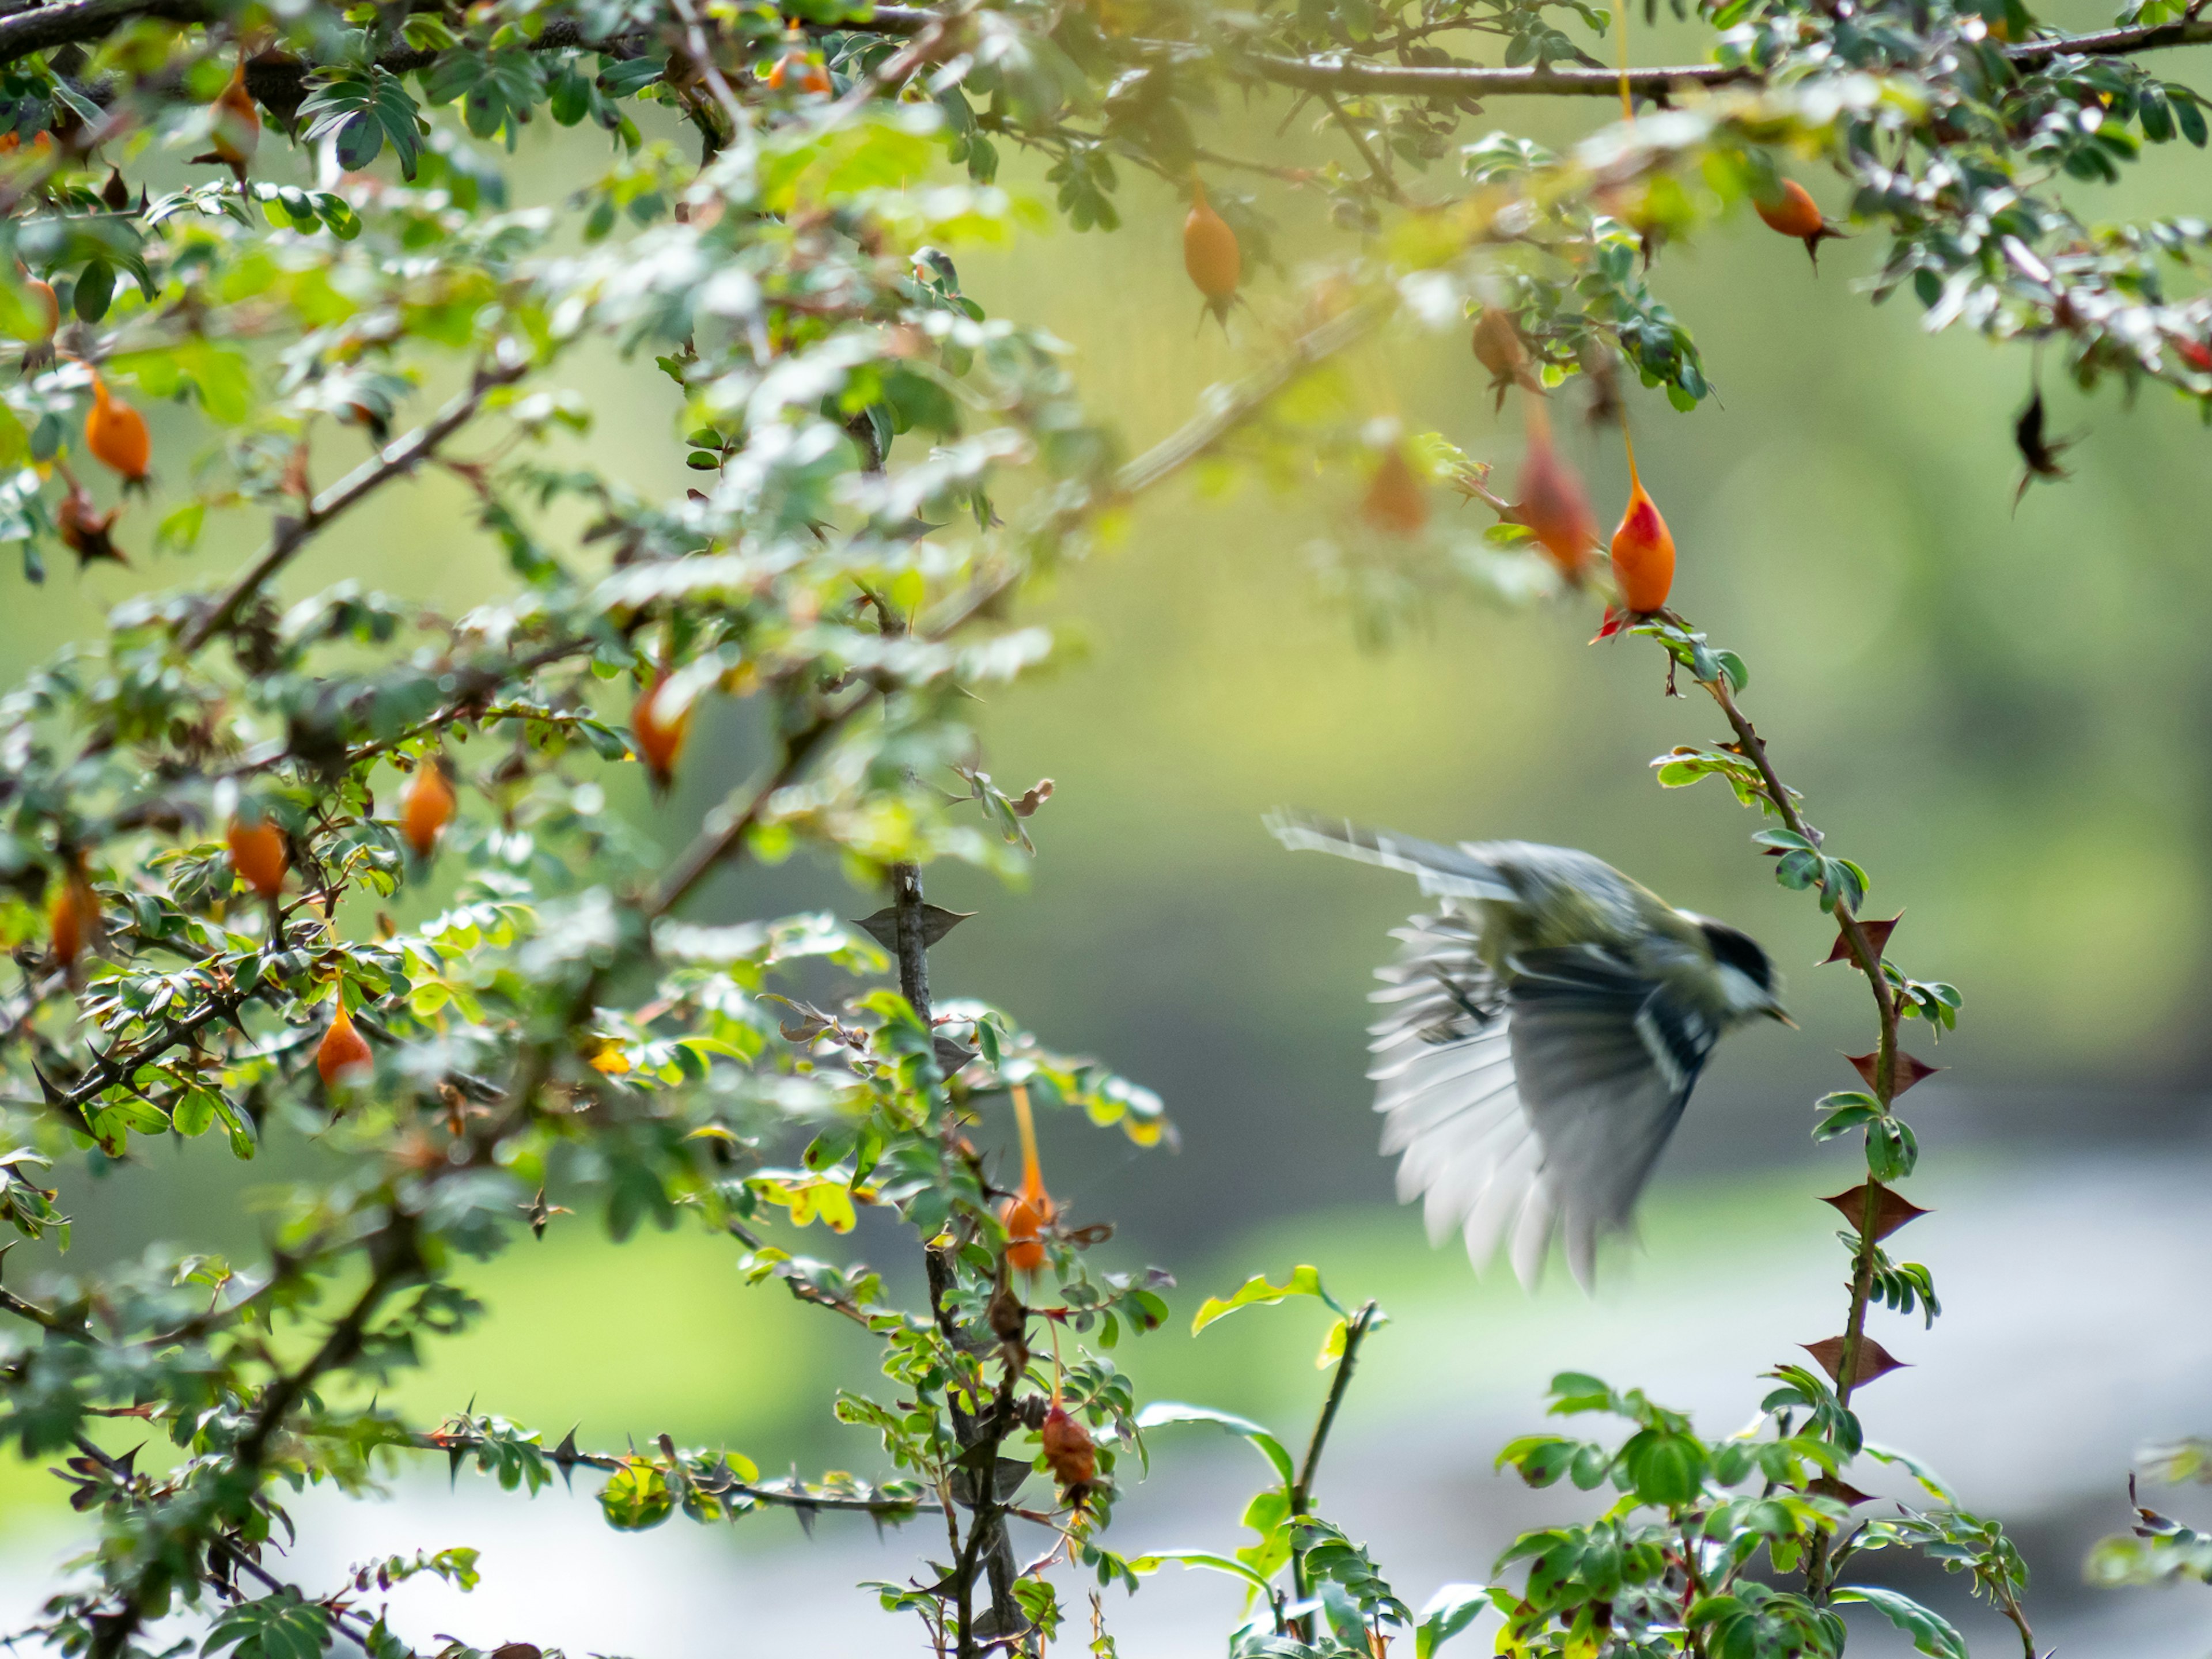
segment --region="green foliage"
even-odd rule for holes
[[[229,1648],[241,1659],[314,1659],[331,1645],[331,1618],[323,1606],[302,1601],[297,1591],[288,1587],[269,1596],[240,1602],[225,1611],[216,1620],[200,1650],[207,1655]]]
[[[240,1160],[312,1139],[326,1162],[269,1216],[265,1261],[203,1252],[1,1293],[0,1430],[27,1457],[53,1457],[101,1536],[35,1634],[70,1656],[151,1653],[153,1624],[180,1606],[209,1617],[205,1651],[311,1659],[343,1638],[378,1659],[406,1658],[341,1589],[320,1597],[262,1565],[309,1481],[354,1494],[410,1459],[442,1455],[508,1492],[590,1471],[608,1523],[730,1522],[761,1509],[944,1522],[952,1559],[872,1589],[941,1653],[1073,1639],[1045,1573],[1058,1559],[1131,1587],[1169,1563],[1225,1573],[1247,1591],[1231,1654],[1370,1657],[1410,1632],[1421,1659],[1490,1610],[1504,1653],[1708,1657],[1841,1650],[1836,1603],[1874,1606],[1930,1654],[1960,1651],[1941,1619],[1837,1574],[1859,1550],[1906,1547],[1966,1574],[2015,1623],[2027,1574],[1996,1525],[1957,1508],[1855,1521],[1856,1391],[1882,1368],[1869,1313],[1939,1314],[1932,1273],[1890,1255],[1865,1212],[1846,1235],[1845,1330],[1812,1350],[1824,1372],[1784,1365],[1757,1424],[1714,1441],[1635,1389],[1555,1378],[1553,1412],[1618,1420],[1591,1437],[1531,1436],[1500,1455],[1530,1484],[1611,1491],[1585,1521],[1516,1542],[1481,1589],[1455,1585],[1419,1614],[1316,1503],[1316,1468],[1364,1343],[1384,1321],[1335,1301],[1310,1267],[1198,1310],[1192,1330],[1262,1305],[1315,1299],[1333,1316],[1318,1356],[1327,1388],[1304,1456],[1259,1425],[1199,1407],[1144,1401],[1110,1356],[1123,1338],[1162,1330],[1171,1280],[1093,1263],[1108,1231],[986,1151],[1033,1109],[1079,1115],[1144,1149],[1173,1146],[1162,1101],[1104,1063],[1054,1050],[1015,1012],[930,999],[927,948],[959,918],[923,896],[939,860],[1016,878],[1050,781],[1012,793],[993,781],[975,701],[1051,661],[1056,641],[1021,618],[1030,588],[1188,469],[1321,478],[1313,551],[1325,589],[1377,637],[1458,590],[1518,604],[1556,596],[1582,574],[1551,563],[1488,471],[1443,434],[1407,434],[1340,361],[1383,327],[1456,337],[1488,313],[1511,325],[1500,392],[1586,387],[1600,419],[1618,420],[1624,368],[1678,410],[1713,391],[1691,326],[1662,298],[1668,243],[1772,202],[1779,157],[1825,166],[1857,225],[1887,238],[1875,298],[1909,289],[1932,326],[2027,339],[2087,386],[2154,380],[2212,408],[2205,253],[2195,218],[2105,226],[2076,216],[2146,145],[2207,143],[2203,100],[2134,60],[2168,36],[2051,40],[2014,1],[1870,10],[1732,0],[1698,14],[1711,28],[1711,94],[1550,150],[1514,133],[1469,133],[1470,99],[1498,90],[1609,90],[1578,37],[1621,21],[1579,0],[1022,1],[928,12],[503,0],[463,9],[37,5],[0,19],[0,329],[27,349],[0,388],[0,541],[41,581],[58,547],[84,565],[181,552],[249,520],[259,547],[216,591],[164,592],[157,581],[0,696],[0,939],[19,979],[0,997],[0,1220],[23,1239],[66,1247],[70,1191],[156,1139],[201,1140]],[[875,1346],[882,1383],[840,1393],[883,1477],[764,1478],[732,1448],[680,1448],[647,1425],[618,1454],[536,1431],[471,1403],[433,1425],[380,1406],[379,1391],[479,1314],[456,1266],[557,1226],[597,1224],[618,1244],[649,1224],[721,1239],[746,1281],[857,1327]],[[1060,216],[1079,232],[1121,225],[1129,178],[1199,179],[1237,241],[1244,305],[1210,296],[1248,371],[1133,461],[1087,413],[1060,343],[1034,320],[985,314],[955,258],[1036,229],[1047,213],[997,187],[1007,147],[1031,152]],[[1917,1176],[1919,1142],[1897,1103],[1923,1070],[1898,1048],[1904,1022],[1953,1029],[1961,1001],[1891,961],[1863,866],[1829,850],[1739,706],[1745,661],[1662,606],[1602,634],[1653,641],[1728,724],[1654,763],[1673,788],[1714,776],[1761,813],[1755,844],[1834,921],[1880,1027],[1863,1091],[1827,1096],[1815,1137],[1859,1135],[1875,1199]],[[467,521],[507,573],[501,594],[462,614],[380,588],[373,565],[323,591],[276,599],[282,575],[337,521],[383,490],[436,469],[466,492]],[[1209,1422],[1246,1439],[1269,1475],[1233,1547],[1120,1553],[1102,1541],[1146,1437]],[[651,499],[595,463],[592,410],[564,377],[595,352],[659,386],[668,454],[693,487]],[[643,770],[657,788],[696,775],[683,759],[694,721],[757,734],[757,771],[672,858],[611,805]],[[805,857],[890,902],[866,920],[688,914],[730,872]],[[1287,169],[1218,149],[1230,100],[1287,93],[1334,159]],[[550,204],[514,205],[503,158],[542,111],[607,145]],[[2115,1580],[2197,1575],[2202,1540],[2142,1510],[2138,1538],[2100,1557]],[[1274,218],[1313,201],[1349,236],[1287,304]],[[356,1570],[352,1584],[476,1582],[466,1548]],[[837,1257],[872,1211],[920,1266],[910,1276]],[[118,1417],[166,1437],[157,1474],[105,1448]],[[1421,504],[1443,485],[1492,509],[1488,532]],[[1417,500],[1370,502],[1387,459]],[[1042,1526],[1048,1553],[1016,1558],[1012,1522]]]
[[[1328,1292],[1316,1270],[1308,1266],[1297,1267],[1281,1285],[1273,1285],[1263,1275],[1254,1275],[1227,1297],[1209,1297],[1200,1306],[1191,1330],[1194,1335],[1218,1320],[1244,1308],[1277,1304],[1292,1297],[1311,1297],[1321,1300],[1341,1318],[1346,1311]]]

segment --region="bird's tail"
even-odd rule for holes
[[[1265,818],[1266,826],[1287,848],[1322,851],[1416,876],[1424,892],[1443,897],[1511,901],[1516,893],[1493,865],[1467,850],[1312,814],[1280,810]]]

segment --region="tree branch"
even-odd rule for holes
[[[1508,68],[1478,65],[1420,66],[1351,61],[1334,56],[1292,57],[1262,53],[1224,54],[1224,64],[1248,70],[1261,80],[1301,90],[1382,94],[1462,100],[1513,95],[1612,97],[1617,95],[1622,77],[1612,68],[1576,66]],[[220,22],[226,13],[210,0],[62,0],[0,17],[0,64],[54,47],[100,40],[119,26],[142,16],[185,24]],[[2033,69],[2063,56],[2121,56],[2212,42],[2212,19],[2191,18],[2168,23],[2046,37],[2001,48],[2016,67]],[[1763,82],[1764,73],[1753,66],[1701,64],[1632,69],[1626,77],[1631,92],[1659,96],[1677,87]],[[249,65],[248,87],[257,99],[278,112],[295,108],[315,65],[271,55]],[[866,21],[809,25],[815,30],[913,38],[947,21],[952,15],[922,7],[878,6]],[[620,49],[623,42],[592,40],[570,20],[555,20],[526,45],[529,50]],[[404,48],[386,53],[379,61],[389,72],[404,74],[426,66],[434,55]],[[1193,42],[1132,39],[1127,44],[1139,52],[1188,52]]]
[[[351,1360],[360,1352],[368,1322],[388,1294],[404,1279],[422,1270],[411,1221],[396,1214],[383,1234],[369,1242],[370,1253],[376,1261],[370,1281],[312,1356],[295,1370],[282,1374],[264,1389],[252,1419],[232,1454],[236,1467],[258,1471],[269,1442],[283,1426],[284,1417],[323,1374]]]
[[[89,1342],[94,1340],[85,1327],[72,1323],[50,1310],[0,1288],[0,1310],[24,1319],[52,1334],[77,1341]]]
[[[530,368],[526,358],[518,356],[511,362],[477,366],[469,390],[453,400],[431,421],[379,453],[308,503],[301,518],[281,520],[269,544],[210,610],[201,615],[184,634],[179,648],[190,654],[234,620],[242,606],[331,520],[393,479],[409,472],[475,416],[491,392],[520,380]],[[107,0],[77,0],[85,4],[107,3]]]
[[[813,1490],[794,1479],[766,1484],[733,1480],[728,1486],[714,1488],[717,1495],[736,1494],[764,1504],[808,1510],[865,1513],[886,1520],[902,1520],[917,1512],[935,1510],[939,1506],[929,1498],[887,1498]],[[463,1433],[442,1429],[434,1433],[411,1433],[404,1443],[411,1449],[446,1452],[448,1455],[497,1445],[473,1430]],[[582,1451],[566,1440],[561,1446],[542,1455],[562,1469],[580,1466],[611,1473],[623,1468],[630,1460],[621,1455]]]
[[[298,1588],[278,1578],[225,1536],[218,1534],[208,1540],[209,1551],[227,1561],[233,1573],[249,1576],[272,1595],[288,1590],[304,1601],[308,1599]],[[73,1443],[82,1455],[98,1465],[126,1492],[134,1476],[131,1468],[81,1433],[73,1437]],[[372,1622],[347,1608],[329,1606],[326,1601],[321,1603],[335,1625],[367,1654],[374,1652],[368,1640],[374,1629]],[[217,1575],[204,1572],[203,1576],[210,1584],[234,1601],[246,1599]]]
[[[1292,57],[1256,53],[1224,55],[1226,65],[1248,67],[1265,81],[1302,90],[1464,98],[1514,95],[1616,97],[1622,82],[1619,70],[1605,67],[1496,68],[1479,65],[1413,66],[1349,61],[1336,56]],[[2034,69],[2066,56],[2120,56],[2212,42],[2212,18],[2191,18],[2163,24],[2114,28],[2075,35],[2048,36],[2000,48],[2014,67]],[[1765,74],[1754,66],[1701,64],[1631,69],[1626,78],[1631,92],[1657,95],[1680,85],[1708,87],[1764,81]],[[926,8],[878,6],[866,24],[832,26],[856,32],[904,36],[919,33],[939,15]],[[1188,51],[1192,42],[1133,40],[1128,44],[1140,52]]]
[[[1203,457],[1302,374],[1356,342],[1380,324],[1391,310],[1387,302],[1370,300],[1317,326],[1297,339],[1281,358],[1230,388],[1206,413],[1198,416],[1122,468],[1114,477],[1115,495],[1124,500],[1156,486]]]

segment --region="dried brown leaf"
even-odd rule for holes
[[[1894,1059],[1892,1098],[1900,1096],[1920,1081],[1944,1068],[1928,1065],[1899,1049]],[[1850,1055],[1846,1057],[1865,1082],[1869,1090],[1878,1090],[1877,1075],[1878,1051],[1863,1055]]]
[[[1851,1506],[1872,1501],[1872,1496],[1831,1475],[1822,1474],[1809,1483],[1808,1490],[1815,1493],[1828,1497]]]
[[[1898,915],[1886,921],[1859,919],[1859,924],[1877,958],[1886,955],[1888,939],[1902,918],[1903,910]],[[1844,927],[1839,925],[1838,936],[1831,952],[1816,965],[1825,965],[1837,962],[1856,963]]]
[[[1855,1386],[1869,1382],[1904,1366],[1871,1337],[1862,1335],[1855,1368]],[[1844,1340],[1839,1335],[1802,1346],[1840,1387],[1839,1368]]]
[[[1929,1212],[1914,1205],[1895,1192],[1875,1183],[1880,1196],[1875,1237],[1879,1241]],[[1863,1183],[1846,1191],[1822,1200],[1841,1212],[1856,1233],[1860,1231],[1869,1183]]]

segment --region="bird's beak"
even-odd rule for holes
[[[1802,1029],[1795,1020],[1778,1005],[1768,1006],[1765,1011],[1769,1017],[1793,1030]]]

